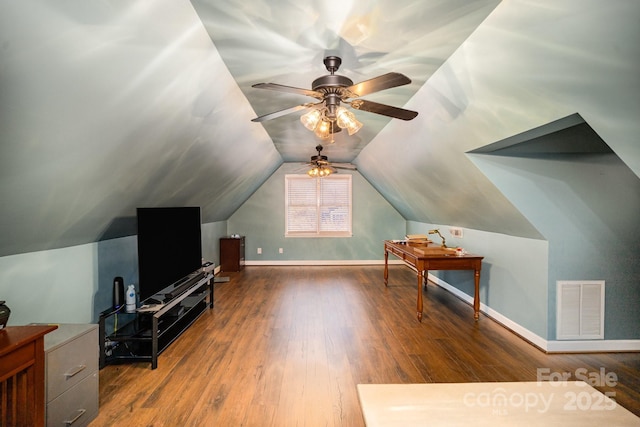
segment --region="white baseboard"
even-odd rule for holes
[[[287,260],[277,261],[273,260],[261,261],[245,261],[245,265],[249,266],[253,265],[258,266],[300,266],[329,265],[334,265],[338,266],[343,265],[384,265],[384,260]],[[389,261],[389,264],[402,264],[402,261],[395,261],[393,262]]]
[[[542,350],[546,351],[547,344],[546,340],[492,309],[481,302],[480,305],[480,311],[514,332],[530,342]],[[429,274],[429,280],[471,305],[473,305],[473,297],[470,296],[444,281],[435,276]]]
[[[567,341],[564,340],[560,341],[548,341],[547,353],[578,353],[601,352],[640,352],[640,340],[587,340]]]
[[[573,352],[578,353],[601,352],[640,352],[640,340],[598,340],[560,341],[554,340],[550,341],[543,338],[487,306],[483,302],[480,305],[480,311],[547,353],[569,353]],[[439,278],[429,274],[429,280],[471,305],[473,305],[473,298]]]

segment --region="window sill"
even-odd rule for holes
[[[324,233],[320,234],[314,233],[293,233],[285,234],[285,238],[349,238],[353,236],[351,232],[338,232],[334,233]]]

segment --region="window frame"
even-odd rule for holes
[[[344,174],[340,175],[334,174],[327,177],[310,177],[305,174],[286,174],[285,177],[285,237],[300,238],[319,238],[352,237],[352,213],[353,209],[352,186],[352,175],[348,174]],[[290,184],[296,180],[315,181],[315,214],[316,218],[314,231],[290,231]],[[347,182],[346,205],[340,203],[334,204],[323,202],[322,195],[322,180],[334,181],[338,180]],[[322,221],[323,207],[325,213],[328,206],[332,206],[338,210],[347,208],[346,230],[332,230],[322,231],[322,226],[327,224],[326,220]],[[306,208],[311,209],[311,203]]]

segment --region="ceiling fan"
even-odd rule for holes
[[[306,164],[312,167],[307,172],[308,175],[312,177],[324,177],[334,173],[338,173],[337,169],[357,170],[356,166],[348,163],[329,163],[327,156],[322,155],[323,146],[319,144],[315,148],[319,154],[311,156],[311,161],[306,163]]]
[[[347,104],[354,109],[369,112],[403,120],[411,120],[417,116],[417,112],[358,98],[362,96],[387,89],[412,83],[410,79],[403,74],[392,72],[355,84],[351,79],[334,73],[339,69],[342,62],[341,58],[336,56],[326,56],[323,61],[330,74],[319,77],[312,82],[311,90],[271,83],[259,83],[251,86],[255,88],[274,90],[308,96],[315,98],[320,101],[308,103],[256,117],[251,121],[260,122],[277,118],[300,110],[311,109],[308,113],[301,116],[302,123],[309,129],[315,132],[317,136],[324,139],[346,127],[350,136],[362,127],[362,123],[358,122],[352,113],[339,104]]]

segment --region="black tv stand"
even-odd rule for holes
[[[174,288],[163,302],[158,301],[152,297],[142,302],[142,306],[134,313],[126,313],[119,310],[110,309],[100,313],[99,320],[100,346],[99,362],[101,369],[109,364],[146,361],[150,362],[152,370],[157,368],[158,356],[173,342],[208,308],[212,308],[214,303],[214,282],[212,273],[197,272],[188,276],[188,280],[180,287],[180,293]],[[144,307],[155,305],[159,303],[158,307]]]
[[[173,289],[165,293],[165,300],[172,299],[180,295],[191,287],[195,283],[199,280],[200,275],[196,275],[192,274],[182,279],[175,284]]]

